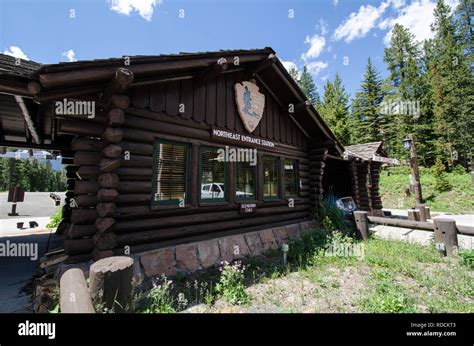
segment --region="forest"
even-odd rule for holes
[[[300,73],[294,68],[289,71],[343,145],[348,145],[383,140],[390,157],[406,160],[408,154],[403,148],[403,140],[408,134],[412,134],[416,144],[419,164],[426,167],[433,167],[437,161],[451,169],[457,164],[468,167],[473,145],[474,121],[473,44],[473,25],[472,20],[474,8],[469,0],[461,0],[456,9],[451,9],[443,0],[439,0],[434,11],[434,21],[431,26],[434,38],[418,43],[411,32],[401,25],[396,24],[393,30],[389,46],[385,48],[384,57],[388,74],[384,80],[369,56],[359,90],[351,101],[339,75],[332,80],[326,80],[321,96],[306,66]]]
[[[0,191],[7,191],[10,186],[21,186],[25,191],[34,192],[66,191],[66,177],[64,171],[53,171],[50,161],[41,162],[37,160],[29,160],[25,159],[19,160],[12,158],[0,158]]]

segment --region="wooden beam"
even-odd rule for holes
[[[119,68],[116,72],[113,78],[110,82],[102,96],[101,101],[104,107],[104,108],[108,108],[112,98],[112,95],[117,94],[123,93],[129,88],[132,83],[134,78],[134,74],[128,69],[123,68]]]
[[[271,53],[266,60],[262,62],[254,68],[251,72],[253,76],[255,76],[261,71],[272,65],[276,62],[277,59],[275,54]]]
[[[39,136],[34,123],[31,117],[31,115],[29,111],[24,102],[23,98],[20,96],[15,96],[15,99],[19,106],[22,112],[22,114],[29,132],[30,132],[33,139],[36,144],[41,144],[42,140]]]
[[[228,69],[228,64],[226,59],[224,58],[219,58],[216,63],[210,66],[204,71],[196,76],[195,79],[197,83],[204,83],[215,78],[221,74],[226,70]]]

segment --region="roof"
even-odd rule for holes
[[[372,160],[373,156],[377,154],[385,154],[385,151],[383,150],[382,141],[375,141],[377,142],[372,142],[360,144],[345,146],[345,150],[344,155],[346,157],[350,157],[350,156],[359,158],[365,160]]]
[[[184,74],[196,76],[208,69],[221,58],[226,58],[233,69],[243,68],[251,71],[261,63],[265,63],[270,54],[275,54],[274,50],[269,47],[258,49],[218,50],[220,51],[171,54],[150,56],[123,56],[119,58],[88,60],[72,62],[62,62],[55,64],[40,64],[30,61],[22,60],[19,66],[15,65],[16,58],[1,55],[0,64],[0,91],[10,95],[18,95],[34,99],[37,104],[43,104],[55,99],[58,95],[98,95],[103,91],[115,74],[119,67],[125,67],[134,73],[135,77],[131,88],[147,83],[152,84],[154,80],[168,76],[177,77]],[[307,101],[307,97],[285,68],[278,58],[271,67],[260,70],[255,76],[261,84],[268,88],[282,108],[290,104],[303,104]],[[328,139],[334,143],[330,150],[339,157],[345,150],[313,106],[309,105],[305,110],[291,117],[308,136],[312,140],[319,143],[325,143]],[[40,91],[35,94],[29,88],[28,81],[39,81]],[[4,74],[8,74],[8,79],[2,77],[2,69]],[[21,114],[17,111],[17,118],[21,120]],[[235,63],[237,56],[239,64]]]
[[[0,54],[0,75],[3,76],[20,77],[28,79],[32,78],[41,66],[42,65],[33,61],[21,59],[4,54]]]

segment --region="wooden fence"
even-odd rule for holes
[[[470,236],[474,236],[474,227],[460,225],[456,225],[455,220],[447,218],[437,218],[432,221],[434,222],[422,221],[417,221],[401,219],[373,216],[369,216],[367,211],[356,211],[354,214],[358,236],[364,240],[368,239],[369,231],[369,223],[420,230],[430,231],[434,232],[434,237],[437,248],[447,256],[454,256],[458,245],[457,235],[461,234]]]

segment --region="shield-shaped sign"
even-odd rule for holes
[[[235,95],[238,112],[247,131],[252,133],[258,125],[262,117],[265,104],[265,95],[259,92],[259,88],[256,84],[249,81],[243,81],[240,83],[235,83]]]

